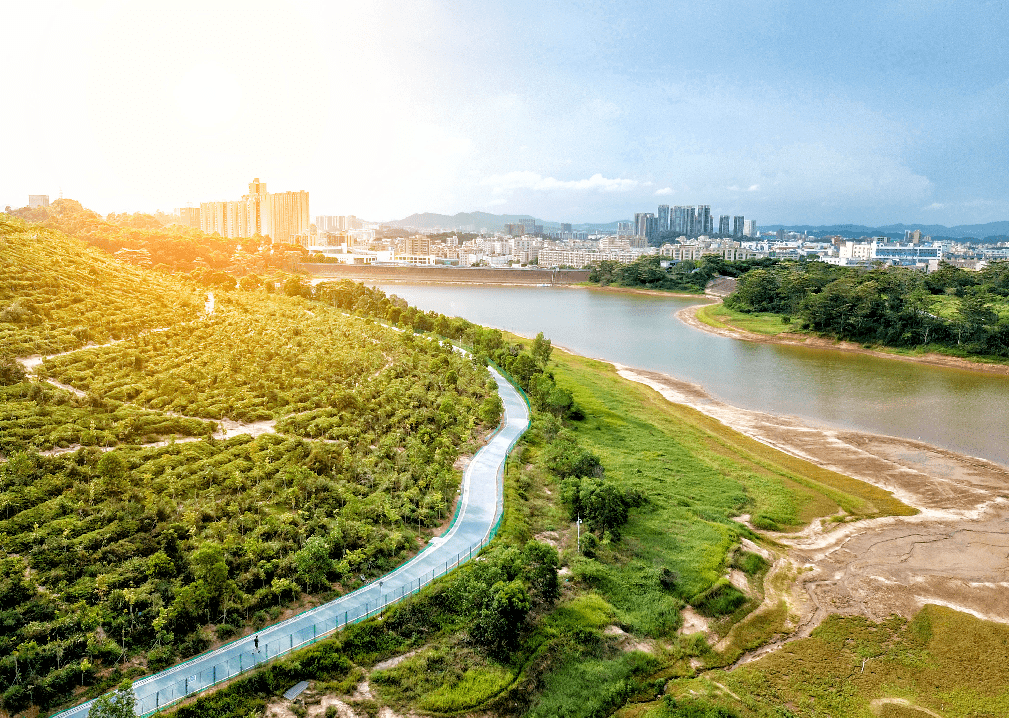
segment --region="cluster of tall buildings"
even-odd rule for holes
[[[315,217],[315,222],[318,233],[335,232],[344,232],[361,229],[364,223],[354,215],[321,215]]]
[[[520,223],[505,223],[505,233],[507,236],[520,237],[527,235],[543,235],[543,226],[536,223],[535,219],[531,218]],[[568,231],[570,231],[570,226],[568,223]],[[565,225],[562,225],[562,230]]]
[[[256,178],[249,184],[249,191],[241,200],[229,201],[202,202],[199,208],[191,207],[177,209],[181,224],[196,227],[209,234],[215,233],[228,238],[241,238],[257,236],[268,237],[275,243],[294,244],[308,236],[310,229],[309,206],[309,195],[307,191],[268,193],[266,183]]]
[[[653,242],[662,231],[689,237],[710,236],[715,235],[714,217],[711,213],[710,205],[680,206],[659,205],[656,213],[636,213],[634,223],[619,223],[618,233]],[[753,237],[756,233],[756,223],[741,216],[719,215],[717,235],[725,237]]]

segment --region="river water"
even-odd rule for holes
[[[416,306],[529,336],[541,331],[556,344],[580,354],[663,373],[700,385],[708,394],[736,406],[798,417],[815,426],[843,428],[920,440],[943,448],[1009,465],[1009,377],[926,365],[824,349],[751,343],[713,335],[684,325],[674,315],[696,300],[628,294],[572,288],[387,284],[378,286]]]

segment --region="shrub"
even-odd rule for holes
[[[743,551],[737,553],[733,561],[733,565],[748,575],[752,576],[769,567],[767,561],[756,553]]]
[[[216,626],[216,634],[219,640],[226,640],[233,636],[238,632],[236,627],[230,624],[223,623]]]
[[[725,579],[721,579],[712,586],[689,601],[693,607],[702,615],[712,617],[731,614],[746,602],[746,596]]]
[[[174,651],[170,645],[163,645],[155,648],[148,652],[147,661],[149,671],[158,671],[171,665],[174,661]]]

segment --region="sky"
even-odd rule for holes
[[[1009,219],[1009,44],[1004,41],[1009,11],[1006,2],[911,0],[829,3],[768,0],[687,2],[574,0],[338,0],[318,3],[174,2],[21,2],[5,7],[0,61],[5,77],[0,125],[0,206],[24,206],[30,193],[70,197],[99,212],[169,211],[201,201],[239,199],[256,176],[272,191],[308,190],[311,214],[352,214],[374,221],[399,219],[415,212],[526,214],[557,222],[610,222],[665,204],[709,204],[713,214],[743,215],[762,224],[965,224]]]

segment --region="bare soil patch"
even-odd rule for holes
[[[596,291],[601,291],[615,293],[634,294],[650,296],[657,296],[673,298],[678,298],[697,299],[703,301],[710,298],[703,294],[639,288],[614,286],[613,285],[601,286],[593,284],[584,284],[580,285],[569,285],[569,288],[580,289],[590,289]]]
[[[386,670],[395,667],[407,659],[415,655],[419,649],[417,650],[413,650],[386,660],[379,662],[371,670]]]
[[[564,548],[566,543],[564,539],[564,535],[558,531],[545,531],[533,536],[534,540],[541,543],[545,543],[559,550]]]
[[[679,633],[683,635],[688,635],[700,632],[709,633],[709,628],[708,619],[697,613],[694,609],[688,606],[681,609],[681,616],[683,620]]]
[[[719,276],[712,279],[705,288],[705,294],[709,296],[721,298],[725,297],[735,291],[738,281],[735,277],[725,277]]]
[[[626,652],[638,651],[648,653],[655,653],[655,647],[651,642],[644,640],[635,638],[621,629],[618,625],[612,624],[607,626],[603,630],[603,634],[615,640],[618,647],[622,650]]]

